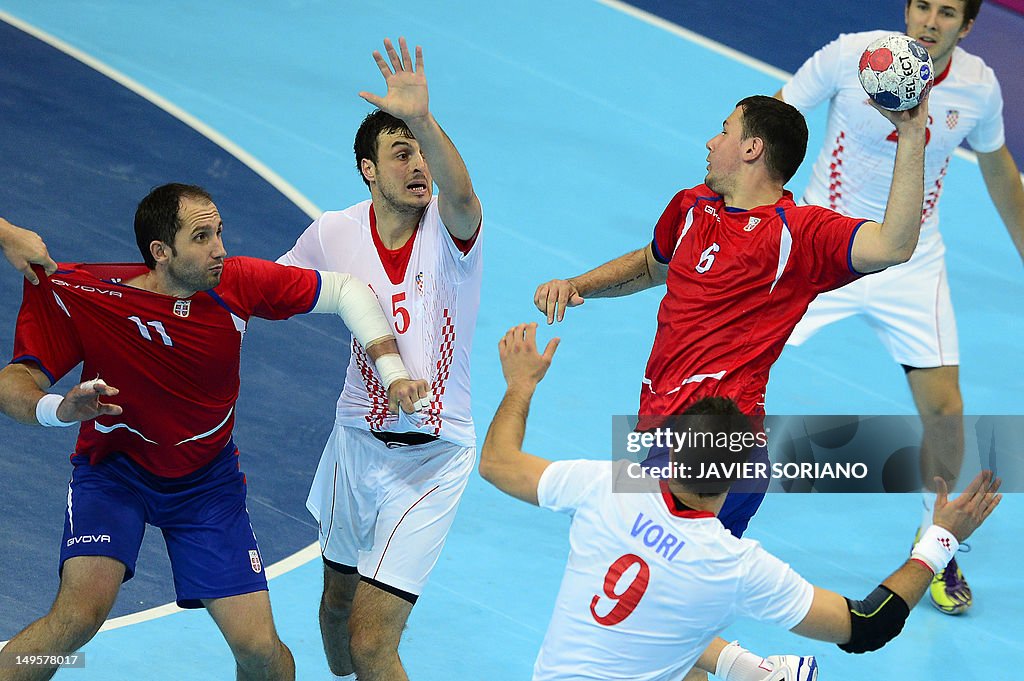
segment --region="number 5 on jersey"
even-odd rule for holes
[[[392,299],[392,313],[395,318],[394,326],[397,334],[403,334],[408,330],[411,320],[410,314],[408,308],[398,305],[406,299],[406,292],[394,293]]]

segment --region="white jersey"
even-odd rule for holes
[[[808,203],[829,207],[843,214],[881,222],[884,217],[896,154],[895,127],[870,106],[858,78],[858,67],[861,54],[870,42],[891,32],[871,31],[842,35],[816,52],[783,88],[784,100],[804,112],[827,100],[830,105],[825,142],[817,159],[804,199]],[[978,57],[956,46],[948,69],[937,76],[929,100],[929,119],[924,170],[925,188],[921,236],[914,259],[923,258],[926,251],[941,250],[938,204],[951,155],[965,138],[976,152],[993,152],[1005,144],[1002,114],[1003,103],[999,84],[992,70]]]
[[[369,199],[343,211],[325,212],[301,235],[292,249],[277,261],[283,264],[352,274],[368,284],[375,293],[386,316],[390,318],[403,361],[413,378],[425,378],[431,386],[432,399],[428,409],[414,415],[389,415],[387,395],[378,373],[362,346],[354,338],[345,384],[337,403],[336,423],[375,431],[424,432],[466,447],[475,447],[476,439],[470,408],[470,359],[473,333],[479,307],[482,272],[482,228],[464,254],[441,221],[435,196],[405,248],[409,250],[407,265],[402,269],[400,251],[386,251],[376,232],[376,221]]]
[[[568,681],[627,679],[642,681],[680,681],[709,643],[739,615],[791,628],[803,620],[812,605],[813,586],[750,539],[736,539],[711,513],[676,510],[670,494],[612,493],[613,475],[623,475],[625,462],[614,466],[606,461],[577,460],[552,463],[545,471],[537,488],[540,506],[572,515],[569,557],[552,617],[534,668],[534,679]]]

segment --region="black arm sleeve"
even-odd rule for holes
[[[865,600],[857,601],[846,599],[850,611],[851,623],[851,638],[848,643],[839,645],[840,650],[850,653],[862,653],[876,650],[882,647],[900,633],[910,612],[908,605],[903,599],[885,586],[879,585]]]

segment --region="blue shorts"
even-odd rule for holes
[[[751,519],[759,509],[769,485],[769,479],[744,479],[732,485],[721,510],[717,516],[725,528],[738,538],[742,537]],[[649,450],[648,457],[641,463],[641,467],[665,467],[669,461],[669,450],[665,447],[653,447]],[[756,447],[751,450],[749,461],[753,463],[763,462],[767,464],[769,460],[767,447]]]
[[[126,565],[125,582],[133,577],[146,523],[162,529],[172,569],[177,603],[182,608],[202,608],[201,600],[238,595],[268,589],[262,560],[246,507],[246,482],[238,464],[238,449],[230,442],[213,461],[197,471],[179,478],[166,478],[153,475],[122,454],[114,454],[95,465],[90,465],[86,456],[72,456],[74,467],[69,488],[64,531],[60,554],[60,570],[69,558],[80,556],[108,556]]]

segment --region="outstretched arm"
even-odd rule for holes
[[[538,486],[542,475],[551,462],[546,459],[522,452],[522,446],[530,404],[535,390],[550,365],[559,342],[558,338],[551,339],[542,355],[538,353],[536,342],[536,323],[518,325],[509,330],[499,342],[499,353],[507,387],[505,395],[489,427],[481,452],[479,470],[482,477],[505,493],[533,504],[538,505]]]
[[[47,247],[37,233],[18,227],[0,217],[0,248],[12,266],[23,274],[28,281],[34,285],[39,283],[38,277],[31,267],[32,263],[41,265],[47,275],[51,275],[57,270],[57,265],[48,254]]]
[[[867,222],[857,231],[852,248],[851,256],[854,269],[862,273],[874,272],[910,260],[919,239],[924,195],[923,174],[928,102],[926,96],[917,107],[903,112],[885,110],[872,103],[882,114],[896,126],[898,137],[895,164],[883,223]]]
[[[418,142],[425,157],[432,176],[439,188],[438,207],[442,221],[454,237],[461,240],[469,240],[480,225],[482,214],[481,207],[464,162],[451,140],[441,128],[429,110],[429,99],[421,46],[415,47],[415,64],[410,55],[405,38],[399,38],[400,55],[390,40],[385,39],[384,44],[390,65],[377,50],[372,54],[387,84],[387,92],[384,98],[365,91],[358,94],[365,100],[405,122]]]
[[[1020,256],[1024,261],[1024,188],[1020,171],[1006,145],[997,150],[989,153],[976,153],[978,163],[989,194],[1001,217],[1013,241]]]
[[[857,653],[876,650],[900,633],[910,611],[920,600],[936,572],[944,568],[959,546],[992,512],[1003,496],[997,493],[1001,480],[993,478],[991,471],[982,471],[957,499],[950,503],[945,482],[940,478],[935,478],[937,494],[932,526],[922,535],[910,558],[863,601],[851,601],[833,592],[815,587],[812,605],[807,615],[792,631],[802,635],[839,644],[844,651]]]
[[[430,395],[429,386],[425,380],[412,380],[399,353],[397,343],[377,298],[367,285],[359,279],[347,273],[320,272],[321,288],[317,301],[311,312],[316,313],[334,313],[340,316],[354,337],[365,349],[370,359],[374,361],[389,397],[389,410],[396,414],[399,407],[408,414],[422,410],[429,403]]]
[[[649,243],[647,246],[619,257],[585,273],[567,280],[555,279],[539,286],[535,293],[534,303],[540,312],[546,315],[548,324],[563,320],[567,308],[582,305],[587,298],[617,297],[626,296],[665,283],[668,267],[655,259],[652,247]]]
[[[45,392],[45,388],[49,387],[49,380],[43,372],[31,364],[18,363],[7,365],[0,373],[0,411],[18,422],[30,425],[63,426],[93,419],[101,415],[117,415],[122,413],[121,406],[99,402],[101,397],[110,397],[118,394],[119,390],[98,379],[87,381],[74,387],[64,396]]]

